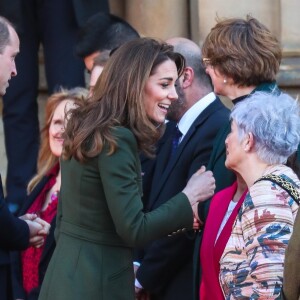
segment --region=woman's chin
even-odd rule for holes
[[[225,162],[225,167],[228,169],[233,170],[231,165],[230,162],[227,161],[227,158]]]
[[[164,123],[165,125],[165,120],[163,121],[159,121],[151,119],[150,120],[152,123],[156,128],[160,128]]]

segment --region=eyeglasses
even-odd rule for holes
[[[206,69],[208,66],[211,66],[211,59],[207,58],[202,58],[203,65],[204,65]]]

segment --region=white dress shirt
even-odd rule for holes
[[[193,123],[196,119],[212,102],[216,100],[216,95],[212,92],[211,92],[195,103],[192,107],[187,110],[180,120],[178,124],[179,129],[182,134],[180,141],[181,142]]]

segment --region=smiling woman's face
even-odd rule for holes
[[[49,142],[51,151],[56,157],[60,157],[62,152],[63,144],[64,140],[62,137],[63,131],[64,133],[65,123],[65,114],[70,108],[74,108],[74,101],[72,100],[64,100],[57,106],[54,112],[49,129]]]
[[[164,123],[168,109],[171,103],[178,98],[175,88],[175,83],[178,77],[177,69],[175,62],[171,60],[167,60],[157,66],[154,72],[148,79],[145,86],[144,93],[144,103],[146,112],[149,118],[157,123]]]

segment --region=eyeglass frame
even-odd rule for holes
[[[207,66],[212,66],[211,63],[211,59],[207,58],[202,58],[202,61],[205,68],[209,67]]]

